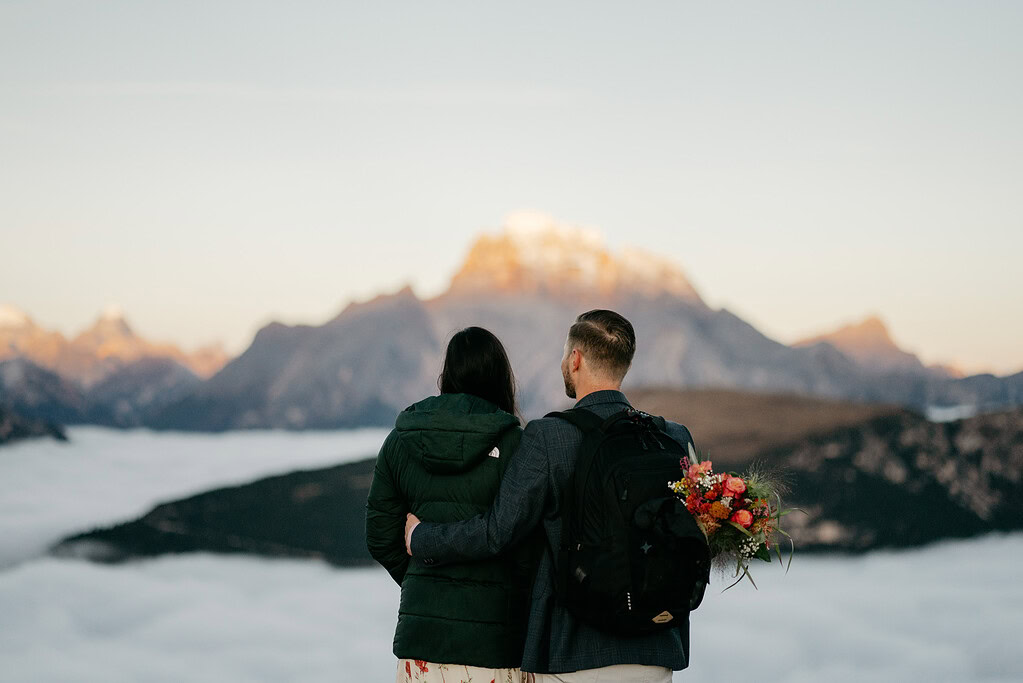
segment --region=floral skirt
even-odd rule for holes
[[[396,683],[533,683],[535,675],[523,672],[518,668],[489,668],[451,664],[440,664],[423,660],[399,659],[397,663],[397,676]]]

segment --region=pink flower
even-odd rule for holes
[[[746,528],[750,527],[753,521],[753,514],[747,510],[741,509],[732,514],[730,520]]]
[[[743,479],[739,477],[730,476],[726,476],[723,486],[724,486],[724,495],[737,498],[746,491],[746,485]]]
[[[690,479],[695,481],[702,475],[711,472],[711,461],[708,460],[690,466],[687,474]]]

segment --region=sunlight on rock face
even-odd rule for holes
[[[519,212],[506,218],[502,231],[495,235],[484,235],[474,243],[464,263],[452,281],[452,291],[495,291],[522,293],[547,293],[564,295],[582,292],[601,294],[637,294],[650,297],[662,294],[671,294],[696,303],[703,302],[680,268],[669,260],[643,250],[627,249],[616,255],[606,247],[599,232],[592,229],[561,223],[543,213]]]

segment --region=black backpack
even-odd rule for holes
[[[709,580],[710,557],[707,539],[692,516],[667,486],[681,477],[680,461],[688,450],[665,433],[665,420],[630,408],[604,419],[582,408],[547,414],[570,422],[584,432],[573,475],[562,500],[562,541],[556,580],[559,600],[576,618],[602,630],[621,636],[646,634],[683,624],[690,611],[698,608]]]

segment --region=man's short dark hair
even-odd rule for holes
[[[609,310],[595,309],[579,315],[569,331],[568,342],[570,347],[579,347],[595,371],[616,380],[621,380],[630,368],[636,347],[636,340],[633,327],[629,321],[618,313]]]

